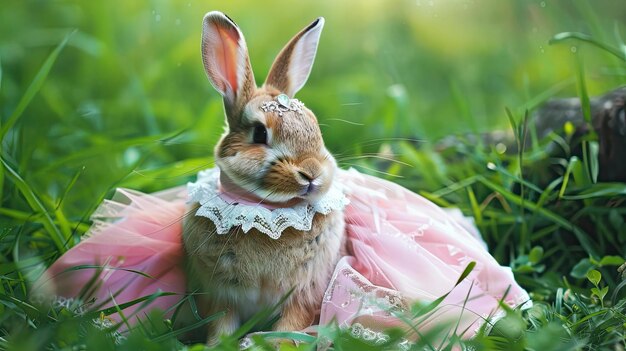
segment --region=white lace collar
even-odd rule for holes
[[[311,204],[302,202],[292,207],[282,208],[269,208],[259,204],[248,204],[231,201],[219,191],[219,168],[212,168],[198,172],[197,181],[188,183],[189,203],[199,202],[200,206],[195,215],[209,218],[215,225],[217,229],[217,234],[227,234],[232,227],[240,226],[245,233],[254,228],[274,239],[278,239],[286,228],[291,227],[297,230],[306,231],[311,229],[313,218],[316,213],[327,214],[334,210],[342,210],[349,202],[337,182],[333,182],[333,184],[327,193],[315,203]]]

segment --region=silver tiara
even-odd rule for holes
[[[285,94],[280,94],[273,100],[264,102],[261,106],[260,109],[265,112],[275,112],[282,117],[285,112],[293,111],[300,115],[304,114],[303,110],[304,104],[300,101],[296,99],[291,99]]]

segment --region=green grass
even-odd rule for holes
[[[106,321],[99,313],[78,316],[73,308],[45,308],[31,303],[27,297],[32,283],[59,255],[76,244],[89,227],[89,215],[118,185],[148,192],[186,183],[198,170],[212,165],[211,151],[222,130],[222,103],[205,78],[199,56],[200,24],[203,13],[219,8],[237,21],[246,36],[258,83],[265,76],[275,54],[290,37],[318,15],[327,19],[312,77],[298,97],[317,113],[327,144],[344,168],[352,167],[395,181],[443,206],[457,206],[473,217],[495,258],[512,267],[517,279],[530,293],[536,306],[528,312],[509,311],[505,319],[469,342],[448,338],[449,347],[461,343],[479,350],[614,350],[625,347],[626,303],[624,281],[616,270],[626,253],[626,183],[597,183],[597,135],[588,135],[581,143],[584,153],[575,156],[566,148],[558,155],[548,153],[551,144],[571,144],[567,129],[541,140],[534,137],[532,114],[541,103],[552,97],[579,96],[583,102],[583,114],[589,121],[588,98],[626,83],[625,5],[618,1],[396,1],[298,2],[281,1],[213,4],[199,1],[64,2],[30,1],[3,3],[0,23],[0,350],[68,350],[80,344],[90,349],[203,350],[203,345],[184,346],[175,339],[180,331],[156,312],[118,343],[108,329],[95,326],[93,320]],[[353,338],[349,333],[329,326],[320,335],[333,341],[336,350],[396,349],[402,333],[391,330],[389,344],[373,346]],[[465,135],[498,129],[512,131],[522,152],[510,155]],[[258,345],[266,345],[272,337],[301,339],[300,347],[283,345],[283,350],[310,349],[319,339],[291,333],[254,337]],[[442,149],[435,140],[455,133],[459,141]],[[427,334],[414,349],[432,349],[435,336]],[[224,338],[222,348],[237,350],[238,339]],[[407,323],[417,316],[406,315]]]

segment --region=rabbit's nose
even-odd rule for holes
[[[304,180],[311,182],[316,178],[312,176],[306,172],[305,172],[301,170],[297,172]]]
[[[299,182],[301,184],[300,195],[309,195],[315,193],[320,187],[319,181],[315,181],[319,178],[311,175],[311,174],[301,170],[297,172],[300,178]]]
[[[311,182],[317,178],[321,174],[322,168],[321,163],[316,159],[312,158],[308,158],[300,162],[298,172],[299,176],[306,181]]]

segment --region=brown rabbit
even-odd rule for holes
[[[334,159],[325,147],[315,115],[303,105],[299,111],[279,113],[260,108],[265,102],[287,97],[291,99],[308,79],[325,19],[319,18],[296,35],[281,51],[272,66],[266,81],[260,89],[256,87],[244,38],[236,24],[221,12],[209,12],[203,19],[202,54],[204,66],[210,82],[223,97],[228,128],[215,149],[215,161],[220,171],[221,188],[258,201],[283,206],[305,202],[314,203],[331,188],[336,167]],[[276,303],[292,289],[292,293],[281,307],[279,319],[274,325],[275,330],[300,330],[312,324],[319,310],[322,298],[344,243],[344,219],[342,210],[334,210],[327,214],[315,213],[310,231],[302,231],[289,227],[276,240],[253,228],[245,234],[240,226],[231,228],[226,234],[218,234],[214,223],[206,217],[192,216],[184,223],[184,244],[188,260],[189,290],[196,293],[197,305],[205,315],[225,311],[225,316],[209,324],[208,340],[213,343],[220,334],[230,334],[255,313]],[[194,214],[200,204],[190,204],[190,211]]]

